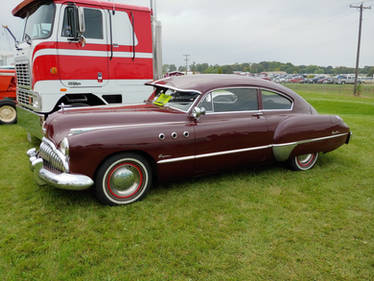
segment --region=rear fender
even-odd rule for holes
[[[285,161],[292,156],[318,152],[328,152],[333,150],[344,144],[349,134],[349,128],[339,117],[327,115],[297,115],[283,120],[277,127],[274,134],[274,139],[273,152],[274,156],[277,161]]]

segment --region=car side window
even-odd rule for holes
[[[285,97],[277,93],[266,90],[262,90],[262,101],[263,109],[266,110],[288,110],[292,108],[292,101]]]
[[[212,96],[210,92],[209,95],[208,93],[202,102],[201,101],[200,107],[204,107],[207,113],[208,112],[213,112],[213,109]]]
[[[258,110],[258,106],[257,89],[253,88],[229,88],[225,89],[215,90],[211,92],[210,96],[212,103],[212,110],[215,112],[224,112],[247,111],[253,111]]]

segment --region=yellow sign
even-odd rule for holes
[[[169,102],[172,97],[172,96],[164,94],[162,94],[156,99],[158,100],[154,101],[154,104],[161,106],[163,106]]]

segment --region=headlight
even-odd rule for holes
[[[68,156],[69,156],[69,143],[67,137],[65,137],[61,142],[59,148],[59,149],[63,155]]]
[[[38,92],[34,92],[33,105],[34,109],[37,110],[41,110],[42,108],[42,104],[41,97]]]

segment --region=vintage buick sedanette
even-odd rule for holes
[[[164,181],[179,178],[196,176],[261,162],[287,162],[293,170],[309,170],[316,164],[319,153],[332,151],[349,142],[351,134],[349,128],[340,117],[332,115],[321,115],[301,97],[291,90],[280,85],[264,80],[232,75],[197,75],[189,76],[171,77],[148,83],[155,89],[149,99],[143,104],[136,105],[87,108],[65,108],[49,116],[43,127],[44,135],[39,150],[29,149],[28,154],[38,183],[46,183],[61,189],[82,190],[94,186],[97,197],[101,202],[112,205],[128,204],[143,198],[152,185],[153,180]]]

